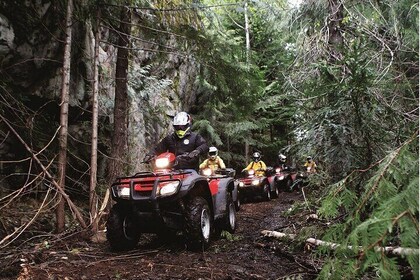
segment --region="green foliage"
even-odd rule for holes
[[[236,235],[232,234],[227,231],[222,231],[221,236],[221,238],[227,239],[226,240],[231,242],[234,241],[238,241],[242,239],[242,236],[238,235]]]
[[[393,5],[388,1],[379,7],[374,4],[358,2],[353,5],[348,1],[343,1],[343,20],[340,24],[340,35],[343,42],[342,46],[335,45],[321,38],[328,38],[329,33],[323,33],[328,27],[328,22],[322,23],[329,8],[327,1],[319,1],[314,5],[304,4],[298,13],[292,15],[302,19],[292,27],[298,28],[297,58],[284,88],[292,96],[297,110],[295,114],[296,138],[303,140],[294,147],[301,155],[310,154],[315,156],[323,162],[324,168],[335,182],[346,176],[356,168],[367,168],[386,155],[386,151],[394,148],[410,136],[417,125],[417,117],[413,113],[419,98],[414,84],[418,82],[418,66],[413,62],[418,60],[418,42],[396,34],[406,26],[416,30],[409,19],[397,17],[395,15],[411,14],[414,18],[418,18],[413,0]],[[395,57],[400,56],[399,47],[407,49],[403,63]],[[405,116],[403,112],[412,112]]]
[[[327,230],[324,238],[338,243],[350,245],[354,248],[360,248],[361,255],[357,264],[357,274],[354,278],[372,270],[383,279],[399,279],[399,271],[394,258],[375,250],[378,246],[399,246],[409,248],[419,248],[419,229],[418,224],[419,206],[418,199],[419,195],[418,158],[418,142],[415,134],[411,139],[389,154],[372,172],[371,178],[367,180],[360,197],[354,197],[354,178],[360,175],[354,175],[351,180],[347,178],[339,183],[331,185],[329,194],[323,199],[319,214],[327,219],[337,216],[341,213],[348,213],[347,217],[343,223],[337,224]],[[332,277],[340,277],[350,264],[338,267],[334,266],[338,262],[343,262],[342,256],[336,253],[335,259],[331,259],[331,266],[336,268],[332,272],[329,265],[325,266],[320,276],[326,273],[332,273]],[[407,258],[413,270],[413,275],[418,275],[418,254]]]
[[[261,1],[250,2],[247,11],[250,24],[251,50],[247,50],[245,43],[245,10],[243,4],[228,0],[222,2],[204,1],[207,5],[218,4],[234,4],[223,8],[215,8],[210,11],[203,11],[204,15],[205,33],[201,32],[192,38],[198,47],[197,55],[200,61],[206,61],[202,66],[201,74],[197,81],[200,88],[198,95],[199,102],[194,108],[203,108],[198,117],[209,120],[225,146],[221,148],[229,151],[229,157],[239,157],[233,154],[242,153],[244,148],[240,146],[247,142],[250,146],[251,151],[255,149],[262,151],[265,160],[274,161],[280,147],[285,146],[287,136],[284,132],[287,119],[290,115],[287,109],[285,98],[277,96],[281,90],[282,73],[281,64],[290,62],[292,58],[284,49],[282,36],[278,28],[280,15],[284,6],[284,1],[273,1],[269,3]],[[250,61],[246,58],[248,51],[250,56]]]
[[[208,140],[211,145],[214,145],[219,146],[223,144],[218,134],[216,133],[214,128],[208,120],[200,120],[196,122],[195,122],[193,126],[193,129],[199,133]]]

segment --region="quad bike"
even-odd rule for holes
[[[293,183],[296,173],[289,168],[283,168],[277,167],[274,169],[270,169],[269,173],[270,175],[268,179],[272,188],[275,188],[277,191],[276,195],[278,196],[280,190],[287,191],[291,191],[291,187]]]
[[[107,222],[107,238],[112,250],[127,250],[135,247],[139,241],[142,233],[155,233],[159,236],[165,237],[169,234],[175,235],[179,232],[183,233],[188,249],[204,249],[208,247],[212,236],[216,230],[226,230],[232,233],[236,230],[236,213],[232,196],[235,185],[233,181],[228,178],[220,178],[220,180],[210,180],[191,169],[177,170],[173,168],[177,163],[177,159],[173,153],[163,153],[154,160],[154,171],[139,172],[132,176],[119,178],[111,186],[112,199],[116,202],[111,209]]]
[[[254,169],[249,169],[245,177],[239,179],[239,183],[238,183],[240,195],[240,200],[244,200],[245,198],[257,196],[262,196],[265,200],[269,201],[272,197],[272,193],[276,193],[276,189],[272,189],[266,176],[256,176]]]
[[[291,186],[290,187],[290,191],[299,190],[303,187],[308,184],[308,182],[307,180],[310,173],[309,170],[304,170],[306,171],[300,170],[298,170],[298,171],[293,174],[292,173],[293,182]]]

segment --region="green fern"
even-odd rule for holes
[[[387,246],[414,248],[419,248],[419,227],[418,223],[419,207],[418,199],[419,191],[418,161],[416,156],[418,143],[416,135],[399,148],[391,152],[375,169],[363,189],[362,195],[356,201],[354,194],[354,178],[358,176],[353,174],[339,183],[332,185],[328,194],[323,201],[318,213],[325,218],[331,218],[340,214],[348,212],[345,222],[333,225],[324,235],[324,239],[342,244],[345,251],[348,245],[357,256],[358,253],[357,263],[348,261],[340,251],[334,252],[334,256],[323,269],[319,276],[322,280],[325,275],[330,275],[330,279],[337,279],[350,273],[345,279],[353,279],[373,272],[378,277],[382,279],[400,279],[400,274],[395,257],[379,252],[377,248]],[[413,270],[413,275],[417,280],[419,269],[418,264],[419,254],[404,256]],[[358,273],[350,271],[350,267]]]

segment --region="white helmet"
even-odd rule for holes
[[[254,162],[258,162],[261,158],[261,154],[258,152],[254,152],[252,156],[252,157],[254,161]]]
[[[217,156],[218,154],[218,149],[216,147],[212,146],[210,148],[209,146],[208,156],[212,159],[214,160]]]
[[[179,138],[183,138],[191,127],[191,118],[189,114],[185,112],[180,112],[176,114],[173,121],[173,126],[176,134]]]
[[[185,112],[180,112],[176,114],[173,121],[173,125],[190,125],[191,123],[191,118],[189,114]]]
[[[280,153],[278,156],[279,160],[281,163],[285,163],[287,158],[285,155]]]

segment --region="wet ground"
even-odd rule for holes
[[[285,212],[292,206],[293,202],[303,200],[302,193],[281,193],[280,198],[269,201],[250,201],[242,205],[238,215],[238,230],[232,235],[224,232],[221,239],[214,240],[209,248],[204,252],[193,252],[186,250],[181,238],[172,240],[168,243],[164,243],[153,235],[145,235],[137,248],[128,252],[116,253],[110,251],[107,243],[95,244],[81,238],[77,235],[68,236],[53,244],[39,244],[35,246],[31,253],[22,253],[19,259],[5,261],[18,266],[19,277],[11,275],[7,276],[7,268],[3,267],[0,273],[0,279],[88,279],[270,279],[315,279],[320,268],[320,261],[312,257],[310,253],[305,251],[304,244],[285,240],[281,241],[261,236],[261,230],[271,230],[293,232],[299,230],[305,220],[305,212],[289,216]]]

